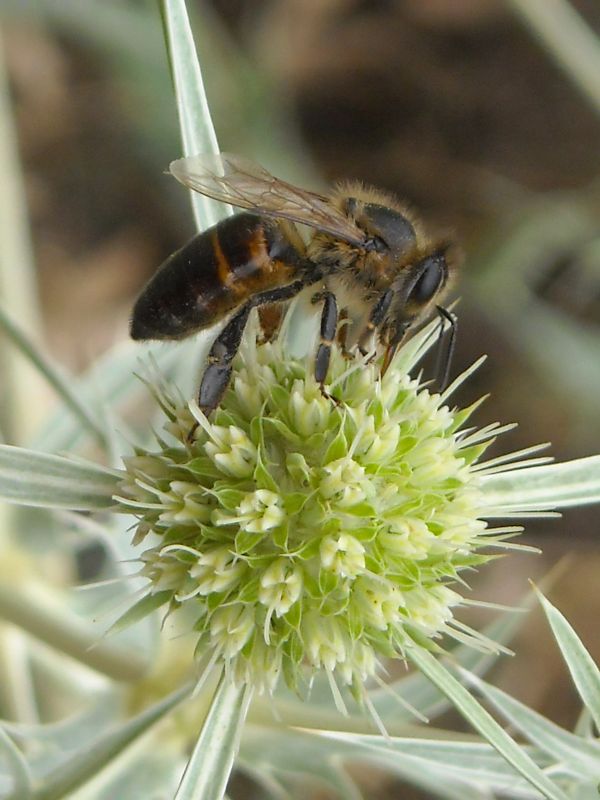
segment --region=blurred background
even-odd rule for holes
[[[453,370],[458,373],[484,352],[490,357],[456,400],[466,403],[489,391],[492,396],[478,413],[477,423],[519,421],[519,427],[496,444],[497,452],[551,440],[555,457],[562,460],[600,452],[600,38],[600,6],[594,0],[223,0],[187,0],[221,148],[254,158],[274,173],[307,188],[321,189],[339,178],[356,178],[396,192],[420,213],[433,231],[452,232],[467,256],[454,294],[460,298],[458,350]],[[157,11],[151,0],[0,0],[0,222],[2,266],[0,296],[54,358],[76,373],[126,334],[132,299],[159,264],[194,232],[186,192],[163,172],[181,153],[175,109]],[[539,580],[566,555],[568,559],[550,594],[600,661],[600,584],[599,511],[593,507],[529,525],[524,541],[543,548],[543,556],[511,554],[473,580],[475,596],[510,604],[526,592],[528,576]],[[535,613],[513,647],[519,655],[498,671],[499,684],[561,724],[572,725],[578,712],[573,690],[541,618]],[[393,789],[374,780],[374,796],[393,797]],[[15,246],[15,230],[30,247]]]

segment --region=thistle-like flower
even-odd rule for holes
[[[493,425],[477,433],[460,429],[477,404],[460,411],[447,406],[448,392],[436,395],[409,372],[431,341],[431,326],[401,349],[383,378],[377,363],[361,358],[348,360],[334,348],[326,397],[314,380],[310,359],[291,358],[280,343],[258,343],[248,335],[235,362],[234,379],[210,422],[194,404],[186,404],[174,388],[163,384],[153,389],[168,419],[155,451],[140,450],[125,460],[126,474],[117,499],[122,510],[138,516],[137,541],[152,533],[151,546],[143,552],[141,573],[149,580],[148,592],[174,612],[184,607],[198,637],[197,654],[223,664],[234,680],[271,692],[282,675],[292,689],[321,669],[360,699],[366,679],[375,675],[379,657],[401,657],[409,646],[433,647],[443,633],[477,642],[477,634],[455,619],[461,571],[489,560],[491,545],[502,543],[515,529],[489,529],[485,520],[487,508],[480,486],[482,465],[475,464],[499,428]]]

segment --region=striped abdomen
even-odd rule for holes
[[[205,232],[196,236],[166,260],[142,291],[134,306],[131,322],[131,335],[133,339],[180,339],[215,323],[257,293],[288,284],[298,277],[302,264],[302,257],[287,239],[276,222],[250,213],[242,213],[224,220]]]

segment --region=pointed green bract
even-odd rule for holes
[[[120,473],[89,462],[74,460],[6,445],[0,445],[0,499],[16,504],[50,508],[66,508],[85,511],[105,509],[115,506],[112,498],[120,479]]]
[[[222,676],[201,731],[174,800],[221,800],[225,791],[235,755],[238,749],[242,729],[252,694],[251,687],[235,687],[226,676]]]
[[[488,503],[524,508],[524,506],[557,509],[600,502],[600,456],[597,455],[561,463],[538,466],[505,472],[484,477],[482,487]]]
[[[572,627],[561,613],[538,591],[537,593],[544,611],[582,701],[590,713],[598,730],[600,730],[600,670]]]

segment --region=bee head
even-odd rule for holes
[[[382,333],[384,341],[393,348],[399,343],[406,331],[424,312],[435,299],[440,299],[450,274],[450,262],[448,256],[450,245],[444,244],[418,260],[397,278],[392,287],[394,295]]]

